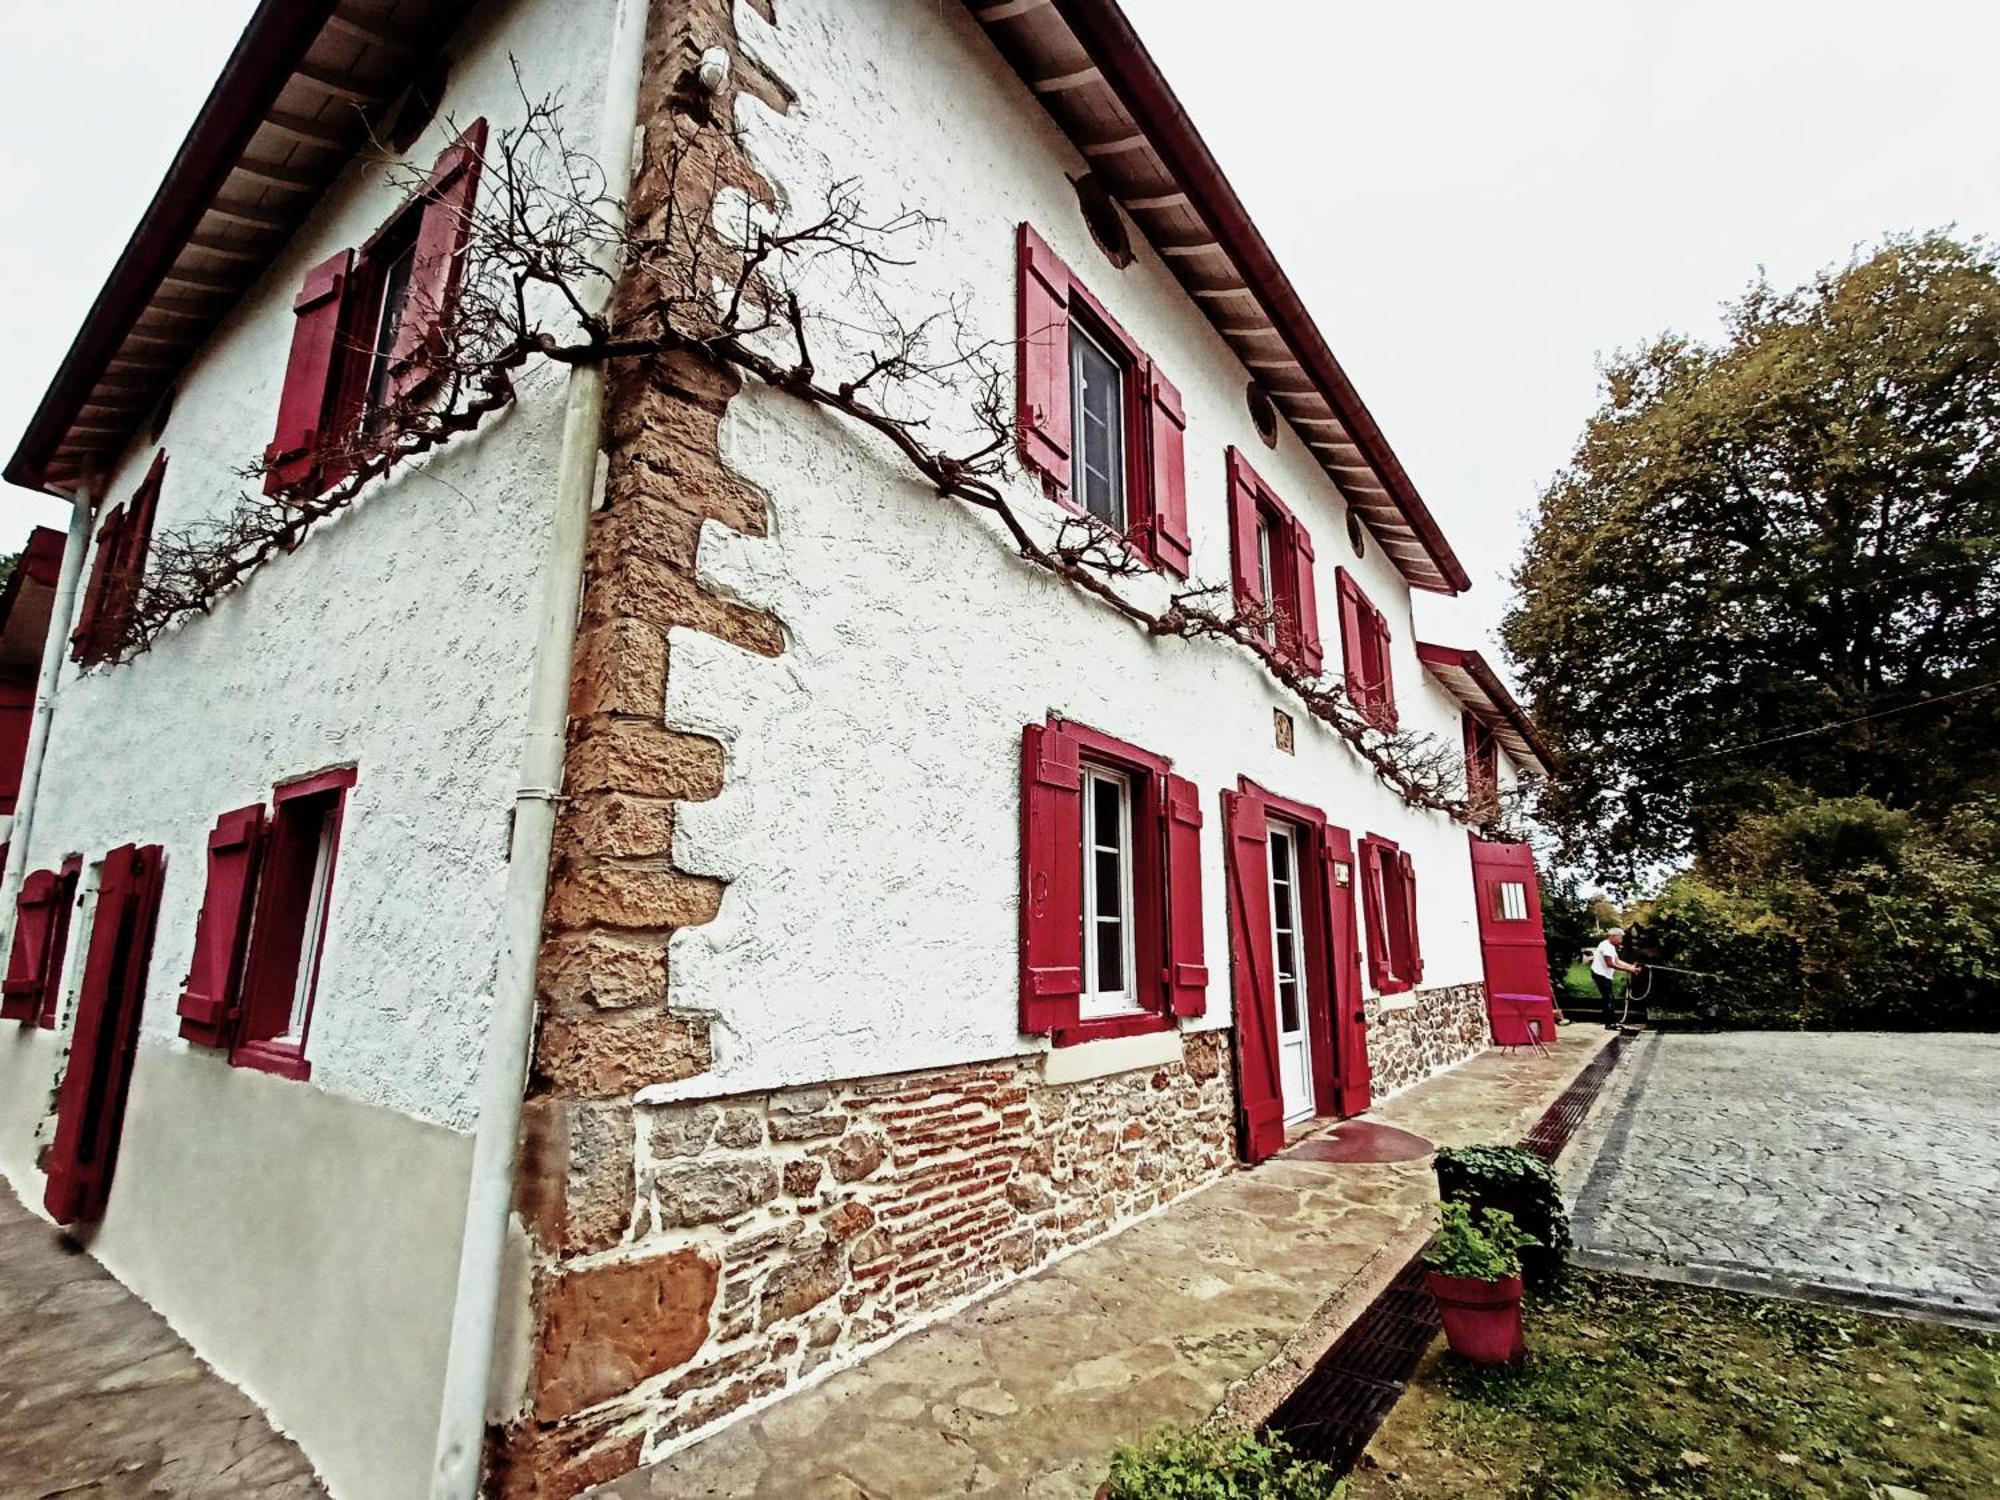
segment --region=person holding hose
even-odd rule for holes
[[[1625,936],[1622,927],[1609,930],[1593,952],[1590,964],[1590,973],[1604,1004],[1604,1024],[1607,1029],[1617,1029],[1618,1023],[1614,1015],[1614,975],[1619,972],[1636,975],[1643,966],[1623,961],[1619,951]]]

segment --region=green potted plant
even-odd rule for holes
[[[1520,1273],[1520,1248],[1535,1243],[1504,1210],[1483,1209],[1480,1224],[1474,1225],[1470,1208],[1462,1202],[1440,1202],[1441,1224],[1424,1256],[1430,1292],[1438,1305],[1450,1349],[1461,1357],[1479,1364],[1509,1364],[1525,1352],[1520,1313],[1523,1285]]]
[[[1558,1180],[1549,1165],[1533,1152],[1510,1146],[1478,1145],[1440,1149],[1434,1161],[1441,1199],[1466,1204],[1475,1215],[1488,1208],[1507,1212],[1517,1227],[1533,1237],[1521,1253],[1524,1278],[1531,1286],[1546,1283],[1560,1267],[1571,1242],[1568,1212]]]

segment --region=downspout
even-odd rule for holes
[[[567,712],[587,534],[600,446],[605,375],[601,365],[576,365],[569,372],[551,535],[543,570],[526,734],[515,801],[499,953],[479,1088],[479,1103],[454,1308],[434,1457],[432,1500],[474,1500],[479,1491],[496,1330],[499,1326],[517,1147],[535,1016],[535,982],[566,742]],[[650,0],[617,0],[595,153],[620,223],[631,179]],[[591,259],[606,276],[589,284],[593,312],[609,303],[618,250],[609,242],[596,245]]]
[[[36,693],[3,876],[0,876],[0,954],[11,950],[17,897],[23,881],[49,730],[83,562],[88,546],[92,508],[87,483],[68,496],[72,510],[41,658]]]

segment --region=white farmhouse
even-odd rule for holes
[[[1417,641],[1411,592],[1463,590],[1468,576],[1217,165],[1113,0],[264,0],[5,471],[73,502],[5,870],[12,938],[0,1038],[0,1170],[295,1435],[340,1497],[492,1493],[562,1496],[614,1477],[1232,1169],[1547,1018],[1538,899],[1526,848],[1477,838],[1493,796],[1545,761],[1536,732],[1477,653]],[[694,350],[521,362],[496,410],[375,477],[355,465],[385,421],[449,406],[445,349],[519,141],[547,96],[633,226],[796,216],[847,192],[924,210],[906,253],[810,283],[828,360],[866,358],[862,327],[912,327],[941,310],[1001,364],[1005,516],[954,497],[861,421]],[[641,317],[649,287],[597,245],[624,284],[530,285],[524,307],[553,327]],[[149,616],[230,517],[273,542],[194,604]],[[1411,795],[1382,766],[1426,743],[1452,762],[1435,795]],[[922,432],[977,437],[973,401],[944,377]],[[1193,604],[1237,623],[1226,631],[1147,629]],[[1106,571],[1046,566],[1079,536]]]

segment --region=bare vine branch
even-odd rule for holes
[[[887,304],[883,285],[921,249],[938,222],[917,208],[871,217],[853,180],[834,183],[802,223],[784,224],[746,172],[729,126],[678,119],[655,208],[626,225],[596,163],[565,142],[558,100],[524,95],[526,119],[484,149],[479,207],[468,215],[458,297],[427,351],[428,383],[401,400],[355,412],[347,437],[325,450],[312,477],[271,494],[245,492],[227,517],[162,535],[113,659],[137,656],[179,619],[204,612],[274,555],[295,549],[315,525],[350,505],[377,479],[484,425],[517,398],[519,374],[534,360],[572,366],[678,355],[705,360],[833,413],[881,438],[937,497],[990,515],[1015,553],[1152,637],[1224,641],[1249,654],[1406,801],[1493,831],[1510,821],[1513,798],[1466,782],[1458,747],[1435,736],[1385,730],[1355,708],[1342,685],[1303,668],[1289,619],[1237,600],[1230,588],[1191,581],[1158,609],[1137,602],[1125,584],[1150,571],[1121,536],[1089,518],[1067,515],[1050,536],[1018,509],[1009,343],[974,338],[965,307],[955,301],[912,323]],[[927,418],[944,400],[972,435],[954,451],[931,437]],[[268,469],[253,463],[242,474],[262,489]],[[617,253],[609,277],[596,254],[608,243]],[[391,174],[413,190],[419,179],[401,168]]]

